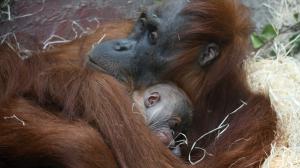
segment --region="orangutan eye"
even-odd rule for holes
[[[158,37],[158,33],[155,31],[151,32],[149,32],[148,37],[151,44],[156,44]]]
[[[141,29],[141,30],[145,30],[145,29],[147,22],[146,18],[140,18],[140,20],[139,20],[141,27],[140,25]]]

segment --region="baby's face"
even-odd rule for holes
[[[138,108],[143,114],[145,118],[146,123],[150,128],[153,132],[164,144],[169,145],[173,140],[174,133],[179,133],[187,130],[191,123],[192,113],[192,106],[189,99],[182,90],[171,84],[158,84],[141,91],[137,91],[133,93],[133,98]]]

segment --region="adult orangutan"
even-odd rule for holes
[[[191,152],[186,152],[190,157],[196,167],[218,168],[229,167],[258,167],[267,155],[276,129],[276,117],[268,99],[263,95],[252,93],[246,83],[242,63],[247,54],[250,29],[248,10],[236,0],[175,0],[150,9],[142,13],[128,38],[104,42],[93,47],[89,54],[88,65],[106,72],[125,82],[132,81],[134,89],[142,89],[157,83],[173,81],[189,95],[195,108],[192,126],[187,136],[190,142],[196,141]],[[1,46],[0,69],[0,108],[0,166],[5,167],[135,167],[185,167],[189,166],[176,157],[149,131],[140,115],[132,112],[132,104],[124,87],[108,75],[85,68],[74,53],[86,49],[82,42],[77,41],[61,48],[55,52],[42,54],[25,61],[20,60],[5,46]],[[204,133],[219,128],[206,139],[202,139]],[[87,40],[87,44],[100,37],[95,34]],[[115,32],[120,32],[113,28],[112,35],[117,36]]]

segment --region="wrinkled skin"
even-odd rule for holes
[[[142,111],[147,125],[149,126],[154,133],[165,145],[169,146],[174,142],[173,138],[179,133],[185,133],[187,132],[192,120],[192,113],[193,109],[190,101],[186,94],[183,91],[172,84],[158,84],[150,87],[144,90],[137,90],[133,93],[133,97],[136,107],[141,111]]]
[[[182,48],[181,44],[187,40],[181,39],[180,35],[184,32],[185,28],[184,21],[189,18],[181,12],[187,2],[183,0],[175,1],[171,1],[160,6],[154,6],[141,14],[133,30],[127,38],[107,41],[97,45],[90,51],[88,63],[94,67],[103,69],[110,74],[121,80],[125,81],[127,76],[131,77],[136,87],[154,84],[161,81],[166,72],[171,61],[175,59],[179,52]],[[219,55],[219,49],[217,44],[213,43],[208,44],[203,46],[202,50],[199,51],[199,62],[200,66],[205,66],[213,61]]]

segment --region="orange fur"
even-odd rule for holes
[[[156,139],[152,135],[143,122],[143,117],[132,111],[132,104],[125,87],[109,76],[83,67],[85,53],[105,34],[109,38],[125,37],[131,28],[131,22],[121,22],[108,24],[94,34],[44,53],[39,53],[28,60],[22,61],[6,46],[2,45],[0,49],[0,127],[0,159],[0,167],[17,167],[21,165],[35,166],[41,159],[45,163],[61,165],[65,167],[133,167],[190,167],[173,155]],[[269,101],[265,96],[252,93],[245,82],[245,74],[241,66],[248,49],[248,40],[250,29],[248,11],[235,0],[204,0],[190,2],[184,13],[194,17],[185,34],[181,35],[182,41],[185,41],[179,59],[175,60],[166,79],[176,82],[191,98],[196,108],[192,130],[189,136],[191,141],[217,126],[231,112],[240,106],[242,100],[248,104],[229,118],[229,128],[218,138],[212,137],[200,143],[210,155],[206,156],[203,161],[193,167],[199,168],[252,167],[258,167],[270,150],[270,144],[274,138],[274,131],[276,127],[276,118]],[[194,64],[199,46],[208,41],[215,41],[221,44],[221,57],[211,66],[203,69]],[[15,115],[26,123],[25,127],[15,118],[6,118]],[[119,26],[126,24],[124,31],[120,31]],[[197,158],[202,153],[196,153],[193,157]]]
[[[69,55],[65,45],[53,52],[41,53],[23,61],[4,44],[1,48],[0,64],[1,62],[0,84],[3,91],[0,96],[1,118],[1,123],[0,127],[7,130],[0,133],[0,139],[5,148],[0,148],[0,163],[5,167],[17,167],[28,160],[27,167],[46,164],[62,165],[66,167],[115,167],[112,165],[118,165],[122,167],[162,167],[169,167],[175,163],[181,164],[159,140],[152,136],[141,114],[132,111],[132,103],[125,87],[109,76],[84,67],[79,63],[82,58],[77,53],[77,60]],[[3,118],[15,115],[26,123],[24,130],[19,122],[13,118],[8,120]],[[76,140],[76,135],[70,136],[76,129],[88,138]],[[30,148],[21,148],[22,142],[27,142]],[[36,153],[46,157],[40,158],[30,153]],[[49,150],[45,148],[48,144],[53,147]],[[70,148],[59,148],[64,144]],[[87,126],[87,123],[94,128],[97,132]],[[94,144],[96,149],[90,149]],[[158,161],[157,157],[164,158]],[[74,152],[79,154],[73,156]],[[50,113],[54,114],[47,117]],[[45,117],[39,118],[40,115]],[[79,158],[78,162],[74,161]]]
[[[200,142],[199,146],[204,147],[211,156],[207,156],[205,160],[201,163],[207,167],[254,167],[258,167],[267,156],[270,151],[271,144],[274,139],[276,127],[276,115],[271,106],[269,99],[263,95],[258,95],[250,91],[246,81],[246,75],[244,70],[242,64],[246,57],[249,49],[249,37],[251,30],[249,11],[236,0],[204,0],[202,1],[194,1],[189,4],[184,11],[184,13],[194,16],[188,24],[190,26],[187,30],[181,37],[184,42],[184,49],[178,59],[174,61],[173,66],[169,70],[167,79],[174,81],[188,93],[192,100],[196,109],[194,113],[194,121],[191,132],[189,136],[192,142],[203,134],[218,127],[225,117],[242,105],[242,101],[248,104],[239,110],[228,118],[229,127],[220,137],[216,139],[212,136]],[[204,44],[208,41],[218,42],[221,48],[221,54],[214,64],[203,68],[195,64],[199,50],[198,48],[199,44]],[[246,140],[239,141],[241,138]]]

